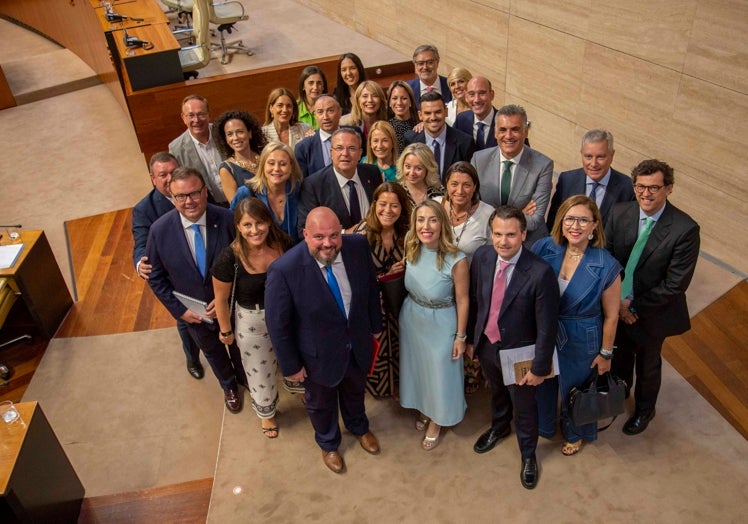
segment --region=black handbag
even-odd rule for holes
[[[398,318],[401,306],[407,294],[404,282],[405,271],[384,275],[378,277],[382,296],[383,307],[392,314],[396,318]]]
[[[625,381],[606,372],[602,375],[598,375],[597,368],[593,368],[589,377],[580,387],[572,387],[569,395],[568,406],[568,411],[571,421],[577,426],[591,423],[599,420],[617,416],[625,411]],[[609,425],[599,429],[606,429],[610,424]]]

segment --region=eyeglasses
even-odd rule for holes
[[[665,186],[659,185],[651,185],[633,184],[634,191],[638,194],[642,194],[646,189],[653,195],[657,194]]]
[[[198,119],[199,120],[204,120],[208,118],[209,114],[205,112],[201,112],[199,113],[193,113],[183,114],[184,117],[188,120]]]
[[[565,216],[562,223],[566,226],[572,226],[576,222],[581,227],[585,227],[590,224],[594,222],[594,220],[586,217],[581,217]]]
[[[416,61],[414,62],[416,66],[416,67],[420,68],[426,66],[427,66],[431,67],[435,65],[436,61],[435,59],[429,59],[431,60],[420,61]]]
[[[354,154],[360,150],[360,148],[355,146],[343,147],[345,146],[334,146],[336,147],[331,147],[331,150],[334,151],[339,154],[343,153],[345,151],[349,153],[350,154]]]
[[[204,186],[199,190],[186,194],[179,194],[173,195],[174,200],[179,203],[185,203],[188,198],[193,201],[196,201],[201,198],[202,194],[202,190],[206,187]]]

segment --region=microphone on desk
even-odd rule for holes
[[[105,12],[105,16],[108,21],[112,23],[122,22],[126,20],[131,20],[135,22],[143,22],[144,20],[143,18],[129,17],[128,16],[112,12]]]
[[[146,50],[152,49],[154,47],[153,43],[148,41],[142,40],[137,37],[129,35],[126,28],[123,27],[124,34],[124,38],[123,38],[125,46],[129,48],[142,48]]]

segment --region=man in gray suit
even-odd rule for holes
[[[185,132],[175,139],[169,145],[169,152],[177,158],[181,166],[193,168],[201,174],[206,184],[213,203],[228,207],[228,203],[221,185],[218,167],[222,160],[213,138],[208,100],[196,93],[185,97],[182,102],[182,119],[187,128]]]
[[[522,210],[527,219],[527,235],[524,245],[529,247],[537,240],[548,235],[545,217],[552,187],[553,160],[525,145],[529,127],[526,113],[523,107],[514,104],[504,106],[496,112],[495,133],[498,146],[478,151],[473,155],[471,162],[478,172],[481,187],[480,194],[482,200],[496,207],[503,205],[510,205]]]
[[[635,200],[633,186],[629,177],[611,168],[615,150],[611,133],[603,129],[591,129],[583,136],[581,146],[582,168],[560,173],[554,195],[551,201],[547,222],[548,229],[552,230],[558,209],[563,202],[572,195],[583,194],[596,201],[599,208],[605,225],[615,203]]]

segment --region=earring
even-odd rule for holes
[[[594,234],[590,233],[588,236],[588,240],[593,240],[594,238]]]

